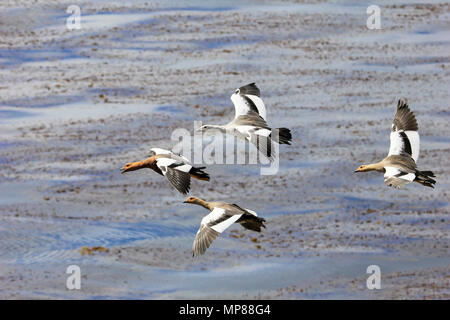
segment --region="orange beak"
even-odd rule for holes
[[[125,166],[121,168],[122,171],[121,172],[122,174],[127,172],[136,170],[139,168],[134,164],[136,163],[128,163],[124,165]]]

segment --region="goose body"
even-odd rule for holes
[[[240,223],[245,228],[253,231],[260,232],[263,226],[265,229],[264,219],[257,216],[257,213],[251,210],[243,208],[235,204],[231,204],[224,202],[208,202],[195,197],[189,197],[185,202],[199,205],[211,211],[209,214],[203,217],[201,221],[200,226],[195,238],[192,249],[192,253],[194,257],[204,254],[214,240],[224,231],[234,223]]]
[[[169,182],[182,194],[188,194],[190,187],[190,178],[192,177],[200,180],[209,181],[209,175],[203,171],[204,167],[194,167],[185,156],[178,155],[168,150],[157,148],[153,148],[151,151],[153,155],[142,161],[127,163],[122,169],[122,173],[138,170],[144,168],[148,168],[166,177]]]
[[[428,187],[434,188],[436,181],[432,178],[436,177],[432,171],[420,171],[417,167],[416,163],[418,159],[420,146],[420,139],[418,131],[418,125],[415,117],[413,113],[409,108],[408,104],[403,100],[399,100],[393,122],[390,135],[390,146],[388,156],[380,162],[366,165],[362,165],[354,172],[380,171],[384,173],[384,181],[386,185],[397,188],[401,188],[405,185],[412,182],[416,182]]]
[[[203,125],[200,131],[205,132],[209,130],[218,130],[224,133],[230,134],[239,138],[247,141],[255,145],[260,152],[270,160],[273,161],[276,155],[273,146],[274,142],[290,145],[292,138],[290,130],[286,128],[281,128],[273,129],[268,126],[266,116],[266,108],[263,101],[260,97],[260,89],[253,83],[237,88],[231,97],[235,110],[235,117],[231,122],[225,125]]]

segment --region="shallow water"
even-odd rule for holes
[[[428,295],[409,296],[401,289],[415,281],[431,281],[423,276],[407,276],[406,281],[397,284],[394,274],[446,270],[432,280],[443,280],[450,264],[449,246],[448,146],[448,101],[449,33],[440,23],[448,18],[448,5],[429,10],[411,5],[403,9],[384,3],[383,30],[367,31],[365,25],[367,3],[341,2],[327,4],[261,3],[257,1],[224,1],[207,4],[201,1],[152,2],[149,8],[141,9],[142,1],[127,1],[118,9],[103,0],[81,5],[88,13],[82,17],[82,30],[67,32],[64,25],[66,17],[58,7],[40,12],[46,19],[23,26],[25,34],[8,31],[4,39],[26,41],[0,48],[0,297],[63,298],[261,298],[424,298]],[[181,203],[185,199],[155,173],[143,171],[120,175],[122,164],[145,157],[152,146],[171,148],[170,136],[174,128],[192,129],[194,120],[221,125],[232,119],[230,95],[237,86],[254,81],[259,85],[268,109],[269,125],[291,128],[294,138],[292,146],[280,146],[280,167],[277,176],[261,176],[258,165],[210,165],[207,170],[213,179],[210,183],[193,181],[191,194],[214,200],[230,201],[255,210],[267,220],[267,228],[258,236],[234,226],[217,239],[203,257],[192,260],[189,251],[204,210]],[[419,165],[437,171],[438,183],[436,190],[428,190],[412,184],[402,191],[384,187],[382,174],[354,175],[353,171],[359,164],[383,157],[387,153],[388,135],[396,99],[407,96],[421,127],[422,150]],[[378,264],[386,277],[386,290],[377,295],[365,289],[366,269],[369,264]],[[69,264],[79,264],[84,276],[82,292],[68,292],[65,287],[65,270]],[[82,256],[80,248],[102,246],[109,252]],[[29,29],[39,33],[41,40],[27,39]],[[414,24],[396,14],[409,14]],[[8,13],[21,15],[21,10]]]

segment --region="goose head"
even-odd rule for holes
[[[137,170],[142,168],[142,166],[140,162],[131,162],[124,165],[121,170],[122,170],[121,172],[122,174],[128,172]]]
[[[354,171],[355,173],[359,172],[363,172],[372,171],[373,169],[366,165],[361,165]]]
[[[189,197],[183,202],[186,203],[196,204],[201,201],[199,198],[192,196]]]
[[[217,133],[218,131],[222,131],[223,128],[221,126],[215,125],[203,125],[196,131],[203,133]]]

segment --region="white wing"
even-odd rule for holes
[[[193,256],[197,256],[203,254],[206,250],[217,237],[226,229],[240,218],[243,214],[235,214],[222,208],[215,207],[210,213],[203,218],[201,222],[200,227],[196,235],[192,248]]]
[[[163,171],[163,175],[169,166],[175,170],[187,173],[192,169],[192,165],[188,164],[186,164],[183,162],[176,159],[170,158],[158,158],[156,161],[157,166]]]
[[[389,151],[388,156],[392,155],[396,155],[407,154],[411,156],[416,163],[419,155],[420,145],[420,139],[419,135],[417,131],[392,131],[390,135],[390,142],[391,142]]]
[[[266,121],[266,108],[263,101],[260,97],[260,91],[253,82],[236,90],[234,94],[230,97],[235,107],[235,118],[241,115],[246,115],[251,111],[255,112],[261,116]]]
[[[221,233],[238,220],[243,214],[235,214],[222,208],[215,207],[211,213],[206,216],[202,219],[201,224],[211,227],[214,230]]]
[[[415,177],[416,177],[414,173],[409,173],[401,171],[400,169],[396,167],[392,167],[388,166],[389,167],[385,167],[385,169],[384,180],[386,185],[391,186],[396,188],[400,188],[409,183],[413,181],[414,181]]]
[[[152,148],[149,150],[155,154],[155,155],[164,154],[168,154],[168,155],[172,154],[172,152],[168,150],[160,148]]]
[[[245,208],[243,209],[245,210],[249,213],[255,216],[258,216],[256,212],[252,210]]]
[[[221,234],[207,226],[203,225],[201,225],[196,235],[192,248],[192,254],[194,257],[197,256],[204,254],[206,250],[210,247],[211,243]]]
[[[271,138],[262,134],[254,132],[250,132],[247,138],[247,140],[255,146],[259,152],[271,162],[273,162],[277,157],[277,153],[278,145],[275,144]],[[258,130],[259,133],[262,130]]]
[[[190,161],[185,157],[181,155],[173,153],[172,151],[160,148],[153,148],[149,150],[154,154],[157,155],[163,154],[166,155],[170,155],[173,159],[184,162],[188,164],[190,164]]]
[[[188,165],[171,158],[159,158],[156,160],[156,164],[163,174],[169,181],[180,193],[185,194],[189,193],[190,185],[190,176],[189,172],[192,167],[191,165]]]
[[[420,146],[420,139],[418,131],[418,125],[413,112],[411,112],[406,101],[404,100],[399,100],[396,113],[393,120],[392,129],[390,136],[390,142],[391,142],[388,156],[395,155],[409,155],[417,162]]]

